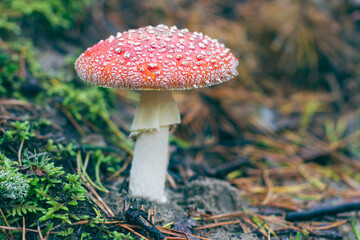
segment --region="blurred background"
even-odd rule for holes
[[[99,177],[107,184],[118,178],[127,180],[133,141],[127,137],[135,106],[139,97],[137,92],[97,88],[84,83],[78,78],[73,68],[74,61],[86,48],[111,35],[133,28],[161,24],[201,32],[224,43],[239,59],[238,76],[227,83],[211,88],[174,93],[182,114],[182,123],[174,132],[171,142],[172,155],[169,168],[170,187],[175,191],[193,180],[203,176],[214,177],[231,183],[250,199],[252,204],[283,209],[306,209],[319,203],[332,203],[336,200],[354,201],[360,197],[360,107],[360,1],[356,0],[112,0],[0,0],[0,115],[31,121],[44,117],[54,122],[45,128],[34,129],[44,138],[29,137],[23,144],[29,151],[46,152],[56,159],[74,165],[74,154],[68,159],[49,146],[49,140],[56,146],[72,143],[83,151],[102,150],[97,154],[91,155],[89,165],[95,165],[101,154],[109,157],[101,165]],[[20,140],[4,139],[0,144],[0,149],[8,158],[16,160]],[[2,122],[3,139],[7,130],[15,128],[8,122]],[[275,190],[269,194],[269,175]]]

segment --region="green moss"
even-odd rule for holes
[[[61,224],[65,226],[73,221],[78,221],[92,217],[85,210],[90,203],[86,198],[86,192],[79,174],[65,174],[62,167],[57,167],[46,154],[37,154],[31,159],[25,154],[26,159],[23,161],[24,165],[20,168],[21,172],[13,163],[2,154],[2,160],[0,160],[0,165],[7,166],[6,169],[0,169],[0,197],[12,200],[10,201],[1,201],[0,207],[6,210],[8,221],[16,220],[20,216],[26,216],[26,222],[31,226],[36,226],[38,220],[46,225],[52,224],[55,225]],[[63,236],[73,233],[70,226],[60,229],[60,235]],[[84,210],[76,209],[79,207]],[[94,217],[97,214],[93,213]]]
[[[92,4],[93,0],[81,0],[77,1],[65,0],[40,0],[36,1],[28,0],[3,0],[0,4],[0,95],[19,98],[23,98],[20,89],[22,85],[26,82],[26,76],[36,77],[39,82],[48,76],[41,74],[39,64],[36,58],[35,49],[31,39],[35,33],[41,33],[50,37],[65,30],[70,28],[75,23],[84,16],[85,9]]]
[[[111,233],[111,237],[112,236],[114,240],[134,240],[134,238],[130,236],[130,233],[126,235],[122,233],[116,232],[118,231],[115,231]]]
[[[23,80],[17,77],[17,73],[19,68],[18,62],[19,58],[18,55],[13,55],[6,53],[1,47],[0,50],[0,95],[3,95],[14,92],[19,91],[20,83]]]
[[[76,119],[81,121],[84,116],[89,120],[95,121],[100,119],[102,115],[109,115],[108,107],[109,103],[106,99],[113,97],[113,93],[108,89],[88,87],[83,88],[74,86],[74,84],[70,83],[64,83],[53,79],[48,86],[49,91],[48,92],[49,96],[56,97],[60,97],[63,99],[62,103],[67,109]]]
[[[90,5],[92,1],[90,0],[80,0],[76,1],[66,0],[40,0],[36,1],[28,0],[4,0],[0,5],[0,33],[10,35],[19,35],[25,32],[31,32],[24,26],[35,28],[31,29],[34,33],[34,29],[45,23],[49,25],[51,30],[62,29],[66,29],[72,26],[73,23],[83,15],[84,9],[85,7]]]
[[[10,121],[4,126],[5,132],[0,132],[0,184],[0,207],[5,213],[7,221],[13,226],[22,225],[22,217],[25,218],[27,227],[32,228],[36,227],[39,220],[44,234],[54,226],[58,226],[56,230],[58,236],[68,240],[75,234],[84,239],[109,239],[111,232],[108,226],[101,225],[106,219],[99,208],[89,199],[80,173],[74,174],[66,173],[64,169],[56,163],[56,159],[62,160],[67,159],[74,160],[82,153],[78,150],[78,146],[72,143],[64,145],[55,142],[50,138],[47,143],[37,138],[41,132],[46,132],[45,130],[51,128],[52,123],[46,119],[41,118],[34,121]],[[89,163],[95,165],[95,177],[90,177],[96,180],[97,184],[101,184],[100,177],[102,167],[106,171],[117,171],[116,163],[120,163],[122,159],[106,154],[100,149],[96,149],[91,155]],[[24,152],[21,156],[22,167],[18,165],[18,152],[11,149],[18,149],[21,141],[24,140]],[[87,219],[87,223],[73,226],[70,224]],[[20,236],[20,232],[13,231],[14,236]],[[26,149],[32,149],[33,153]]]

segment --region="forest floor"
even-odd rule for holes
[[[131,154],[113,144],[125,140],[118,136],[113,140],[108,140],[109,136],[115,135],[108,125],[108,132],[101,131],[99,127],[84,119],[80,125],[61,102],[49,105],[45,108],[30,101],[19,100],[12,98],[4,98],[0,100],[1,111],[0,128],[3,140],[2,151],[18,167],[18,159],[27,151],[30,161],[26,164],[36,170],[32,173],[27,172],[30,177],[34,174],[40,178],[48,173],[39,166],[35,169],[36,152],[48,155],[55,160],[56,165],[63,166],[65,171],[70,173],[83,172],[84,184],[89,201],[96,205],[101,217],[109,223],[108,228],[126,232],[139,231],[139,236],[152,236],[148,231],[139,229],[124,218],[125,214],[124,205],[128,200],[135,209],[154,210],[156,226],[167,226],[159,229],[168,236],[177,237],[168,239],[186,239],[181,232],[187,231],[189,239],[242,239],[267,238],[318,239],[356,239],[359,229],[359,219],[352,210],[359,210],[360,190],[359,175],[360,163],[343,152],[343,148],[358,141],[359,129],[346,134],[340,125],[345,121],[354,124],[356,119],[354,114],[345,115],[335,126],[329,125],[328,136],[336,138],[331,143],[325,142],[304,128],[299,130],[298,124],[308,121],[306,128],[312,129],[311,124],[320,124],[328,113],[303,113],[290,119],[276,118],[275,122],[266,122],[270,119],[251,119],[257,124],[268,123],[270,128],[255,134],[252,129],[243,131],[236,127],[239,120],[230,118],[236,115],[233,110],[226,110],[217,100],[218,96],[232,96],[231,87],[219,87],[203,92],[199,91],[195,96],[200,99],[188,101],[193,105],[189,113],[182,115],[186,126],[181,126],[174,132],[175,136],[172,140],[167,189],[169,202],[165,204],[158,204],[139,199],[134,201],[126,195],[129,174]],[[221,134],[234,132],[237,136],[221,142],[209,138],[206,143],[195,144],[188,141],[181,140],[182,134],[192,128],[201,128],[202,122],[196,122],[213,116],[215,121],[221,121],[217,131]],[[118,104],[111,113],[114,123],[105,117],[107,124],[127,127],[135,106],[129,101],[123,101],[125,92],[116,93]],[[305,92],[309,99],[300,103],[288,101],[289,105],[306,104],[309,112],[317,98],[325,107],[332,98],[325,94]],[[176,93],[176,98],[180,104],[183,114],[186,103],[184,99],[195,98],[190,94]],[[8,138],[9,132],[15,130],[19,136],[24,136],[24,132],[31,132],[29,138]],[[88,224],[88,220],[72,221],[72,225]],[[295,122],[291,127],[281,127],[281,122]],[[303,215],[290,214],[308,210],[316,211]],[[311,121],[304,119],[307,114],[313,114]],[[211,109],[200,115],[206,105]],[[276,114],[264,108],[265,114]],[[247,104],[240,108],[250,108],[248,99]],[[188,120],[189,116],[195,116],[196,120]],[[92,179],[95,184],[90,184],[87,178]],[[21,226],[14,225],[20,229],[14,232],[21,232]],[[12,218],[9,210],[8,221]],[[15,125],[21,122],[22,128]],[[276,131],[270,126],[277,126]],[[181,230],[176,232],[167,229]],[[345,136],[337,138],[338,134]]]

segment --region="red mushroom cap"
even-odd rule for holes
[[[230,50],[216,40],[197,32],[192,33],[185,29],[178,29],[174,26],[170,28],[164,25],[159,25],[155,27],[149,26],[137,29],[133,29],[110,37],[104,41],[101,41],[92,47],[87,49],[76,61],[75,68],[80,78],[86,81],[102,87],[131,89],[134,90],[157,90],[161,89],[174,90],[181,90],[201,87],[205,87],[224,82],[237,75],[236,68],[238,64],[238,60],[230,51]]]

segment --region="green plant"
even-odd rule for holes
[[[25,158],[24,163],[24,165],[28,165],[32,171],[40,169],[40,168],[43,169],[47,167],[50,160],[49,156],[45,154],[46,155],[41,155],[41,156],[35,153],[33,158],[32,162],[29,160],[28,151],[25,151],[24,154]]]
[[[23,33],[23,26],[35,26],[46,23],[53,29],[64,29],[68,28],[73,24],[75,20],[80,18],[83,14],[84,7],[91,5],[91,0],[82,0],[78,1],[64,0],[66,1],[58,0],[49,0],[51,1],[43,0],[36,1],[22,0],[4,0],[0,5],[0,32],[5,30],[15,35]]]
[[[76,174],[66,174],[61,167],[56,167],[49,157],[45,154],[35,154],[31,159],[26,151],[24,155],[25,157],[23,168],[25,172],[23,173],[18,172],[4,155],[2,155],[2,160],[8,162],[6,170],[0,170],[0,190],[3,190],[1,183],[7,186],[16,179],[16,184],[10,184],[12,188],[17,190],[11,195],[5,191],[0,192],[5,197],[18,200],[17,202],[12,202],[12,204],[0,203],[0,207],[5,207],[9,221],[18,219],[17,217],[25,216],[30,226],[35,226],[38,220],[45,223],[46,227],[50,224],[58,225],[59,224],[71,224],[73,220],[77,221],[90,218],[88,214],[76,208],[76,206],[85,207],[87,203],[86,200],[86,191],[82,185],[80,175]],[[60,229],[60,236],[70,235],[72,232],[71,228]],[[18,183],[22,184],[21,187]]]
[[[53,157],[53,158],[60,159],[64,157],[72,157],[76,156],[75,146],[74,143],[70,143],[65,146],[59,143],[54,143],[54,141],[53,139],[49,139],[48,142],[44,148],[44,150],[51,153]]]
[[[131,237],[129,232],[127,235],[126,235],[122,233],[120,233],[116,231],[115,231],[111,233],[111,236],[114,237],[114,240],[133,240],[135,239]]]
[[[19,67],[17,60],[18,60],[18,56],[10,54],[5,52],[4,49],[0,48],[0,93],[1,95],[10,93],[18,91],[20,86],[21,81],[18,81],[22,79],[17,78],[17,74]]]
[[[132,154],[132,150],[131,150],[133,143],[111,120],[109,110],[115,97],[114,93],[111,89],[84,87],[86,88],[76,87],[71,83],[65,84],[54,79],[51,80],[47,87],[49,89],[48,94],[53,97],[58,97],[63,98],[62,105],[78,122],[83,122],[89,121],[94,123],[96,122],[98,126],[102,125],[112,132],[113,136],[109,140],[117,145],[130,154]]]
[[[318,102],[314,101],[310,101],[305,105],[303,113],[301,117],[300,126],[302,129],[306,129],[309,125],[313,117],[318,110],[318,109],[320,105]]]
[[[0,139],[0,146],[2,143],[6,143],[6,141],[10,141],[19,143],[21,141],[24,139],[24,140],[28,140],[36,135],[35,134],[35,133],[31,131],[30,130],[30,125],[29,121],[19,122],[21,121],[15,121],[17,122],[12,122],[10,125],[13,130],[7,130],[5,134],[5,138]]]
[[[80,175],[68,174],[66,177],[66,181],[64,185],[64,190],[65,194],[69,196],[68,198],[69,198],[68,204],[76,206],[77,204],[78,206],[79,201],[84,201],[86,194],[85,196],[86,191],[85,190],[82,186],[81,176]]]
[[[356,226],[356,222],[354,216],[352,216],[351,219],[351,223],[352,229],[356,238],[356,240],[360,240],[360,234]]]
[[[335,123],[331,121],[326,121],[325,124],[325,131],[327,138],[330,143],[333,143],[342,139],[345,133],[347,126],[347,122],[345,119],[341,119],[336,123]]]
[[[22,224],[22,217],[25,218],[27,227],[34,228],[39,220],[42,229],[45,233],[57,225],[57,235],[66,238],[76,234],[85,239],[108,239],[110,232],[107,226],[99,226],[106,220],[98,208],[87,195],[81,174],[74,174],[66,173],[64,169],[57,165],[56,159],[74,159],[80,152],[78,147],[75,143],[63,144],[57,143],[51,137],[46,141],[37,137],[52,129],[52,122],[46,119],[26,121],[9,121],[2,125],[4,131],[0,131],[0,141],[2,149],[0,153],[0,199],[6,199],[0,202],[0,208],[6,213],[5,217],[11,226]],[[116,170],[115,163],[121,163],[122,159],[113,155],[107,155],[100,149],[94,148],[94,152],[88,152],[90,164],[95,164],[95,179],[101,185],[100,177],[102,173],[101,168],[105,169],[111,166]],[[25,141],[22,155],[20,151],[22,166],[18,165],[18,150],[21,141]],[[84,220],[88,222],[84,224],[73,226],[69,224]],[[81,232],[75,232],[81,227]]]
[[[301,232],[297,232],[295,237],[294,240],[304,240],[308,239],[308,233],[304,232],[303,233]]]
[[[22,174],[18,173],[16,169],[0,169],[0,200],[1,198],[5,199],[9,199],[17,201],[23,201],[28,194],[29,186],[29,182],[27,178]]]
[[[37,77],[36,81],[42,85],[42,81],[48,77],[48,74],[41,74],[40,67],[36,54],[36,48],[30,38],[40,31],[45,35],[51,35],[51,39],[56,33],[63,34],[63,29],[68,29],[81,19],[84,15],[86,8],[94,2],[93,0],[81,0],[77,1],[65,0],[41,0],[37,1],[25,0],[3,0],[0,4],[0,95],[22,97],[21,87],[30,76]]]
[[[53,79],[51,83],[49,94],[51,96],[57,96],[63,98],[62,105],[66,107],[69,112],[74,116],[77,121],[82,120],[84,116],[91,121],[95,121],[101,119],[101,116],[109,115],[108,107],[109,103],[105,100],[113,97],[112,91],[108,89],[100,88],[94,88],[88,87],[82,88],[76,87],[70,83],[65,84],[60,82]]]

